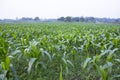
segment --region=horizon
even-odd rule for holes
[[[56,19],[63,16],[64,17],[68,16],[75,17],[82,17],[80,16],[86,17],[109,18],[120,18],[120,5],[119,7],[120,0],[83,0],[85,1],[79,0],[30,0],[0,0],[0,19],[14,19],[18,18],[19,19],[23,17],[28,17],[32,18],[39,17],[41,19]]]
[[[105,19],[103,18],[108,19],[120,19],[120,18],[116,18],[104,17],[99,17],[87,16],[88,17],[80,16],[73,16],[75,17],[71,16],[61,16],[57,18],[41,18],[39,17],[40,20],[44,20],[55,19],[57,20],[58,19],[61,17],[65,17],[63,18],[69,17],[73,18],[77,17],[81,18],[81,17],[85,18],[89,18],[92,17],[96,19],[98,18],[101,19]],[[7,18],[1,19],[0,17],[0,20],[21,20],[23,18],[30,18],[35,19],[35,17],[24,17],[26,16],[19,18],[18,17],[14,18]],[[36,17],[38,17],[37,15]]]

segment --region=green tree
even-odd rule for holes
[[[68,17],[65,17],[65,22],[72,22],[72,18],[70,16],[66,16]]]
[[[35,21],[39,21],[40,20],[39,17],[35,17],[34,19]]]
[[[64,21],[66,19],[63,17],[61,17],[56,20],[60,21]]]
[[[85,21],[84,17],[80,17],[80,22],[84,22]]]

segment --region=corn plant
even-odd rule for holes
[[[120,78],[120,25],[118,24],[107,24],[99,23],[101,24],[85,23],[58,23],[60,22],[52,23],[47,22],[35,23],[30,22],[32,23],[27,22],[29,23],[0,23],[0,80],[85,80],[83,79],[92,80],[119,80]]]

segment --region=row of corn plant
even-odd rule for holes
[[[115,80],[120,79],[120,53],[119,55],[120,49],[120,25],[118,24],[104,24],[82,23],[9,23],[7,24],[0,24],[0,80],[82,80],[86,79],[89,80]]]

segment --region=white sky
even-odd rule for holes
[[[17,16],[18,18],[25,17],[31,17],[33,18],[37,16],[41,18],[57,18],[63,16],[73,16],[73,17],[77,16],[81,17],[80,16],[88,17],[86,16],[101,17],[105,17],[116,18],[120,18],[120,0],[0,0],[0,19],[8,18],[13,19],[15,19]]]

